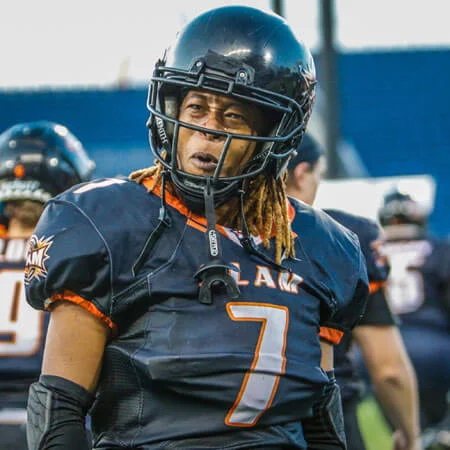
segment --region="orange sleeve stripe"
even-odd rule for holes
[[[385,286],[386,283],[383,281],[379,281],[375,282],[370,282],[369,285],[369,290],[370,294],[371,294],[381,289]]]
[[[45,309],[51,310],[53,303],[59,300],[69,301],[78,305],[104,322],[112,331],[113,335],[116,335],[118,331],[117,325],[107,316],[100,311],[94,304],[88,301],[69,290],[65,290],[61,293],[57,293],[52,295],[50,299],[52,304]]]
[[[340,342],[344,334],[344,332],[343,331],[327,327],[320,327],[319,337],[324,340],[331,344],[336,345]]]

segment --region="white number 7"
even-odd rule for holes
[[[120,179],[111,178],[101,181],[99,181],[91,182],[83,186],[82,186],[74,191],[75,194],[80,194],[91,191],[95,189],[97,189],[107,187],[116,184],[122,184],[127,182],[126,180]]]
[[[286,338],[289,320],[289,310],[285,307],[276,305],[260,303],[231,302],[226,305],[228,314],[233,321],[261,321],[261,328],[252,364],[245,376],[238,395],[233,406],[228,412],[225,419],[225,423],[230,426],[250,427],[255,425],[259,418],[271,405],[278,386],[280,375],[284,373],[286,361],[285,356]]]

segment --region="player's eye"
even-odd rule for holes
[[[233,125],[239,126],[240,125],[244,125],[248,123],[248,119],[246,115],[239,112],[234,111],[230,111],[225,114],[225,119]]]
[[[189,109],[192,111],[200,111],[204,108],[203,107],[201,104],[197,103],[190,103],[192,104],[188,104],[187,107]]]
[[[246,120],[246,118],[243,114],[235,113],[230,113],[226,115],[233,119],[242,120]]]

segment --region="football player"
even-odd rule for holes
[[[50,244],[40,272],[27,271],[27,299],[35,308],[52,310],[42,374],[29,393],[27,434],[30,449],[64,448],[81,450],[88,446],[82,425],[86,413],[90,408],[95,448],[262,449],[307,449],[302,421],[316,411],[318,428],[309,431],[320,444],[308,448],[345,449],[342,420],[337,407],[338,392],[332,376],[332,344],[362,316],[368,290],[367,273],[357,238],[324,214],[293,200],[288,203],[284,188],[283,173],[288,159],[300,141],[311,113],[316,83],[314,64],[310,52],[281,17],[245,6],[229,6],[208,11],[189,22],[154,70],[148,96],[150,146],[156,157],[157,165],[131,174],[131,180],[103,179],[76,188],[50,201],[37,227],[27,258],[32,262],[43,242]],[[320,325],[327,330],[321,343],[318,334]]]
[[[418,376],[421,405],[422,424],[423,428],[435,425],[444,418],[447,407],[446,395],[450,388],[450,244],[448,240],[432,237],[427,230],[428,215],[423,206],[407,193],[396,189],[386,194],[384,201],[379,211],[379,218],[386,235],[386,242],[381,249],[391,264],[391,273],[387,286],[387,297],[393,312],[400,317],[400,329],[408,352]]]
[[[27,396],[30,384],[38,379],[40,374],[45,332],[48,322],[48,315],[33,309],[26,303],[23,281],[26,245],[42,212],[44,203],[53,196],[78,183],[89,180],[94,166],[88,157],[79,141],[62,125],[45,121],[18,124],[8,129],[0,135],[0,197],[3,227],[0,236],[0,290],[2,294],[0,320],[0,448],[11,450],[27,450],[25,429]],[[41,242],[41,261],[35,260],[35,271],[39,269],[46,257],[47,245]]]
[[[334,358],[336,377],[342,393],[345,429],[349,450],[362,450],[366,448],[359,429],[357,414],[357,408],[360,398],[362,382],[349,354],[352,342],[356,340],[362,351],[375,391],[384,411],[390,419],[396,431],[394,435],[394,449],[417,449],[419,444],[418,406],[416,392],[417,386],[414,372],[405,351],[404,346],[384,294],[384,287],[389,270],[385,260],[381,257],[379,247],[382,241],[379,225],[372,220],[337,210],[326,210],[326,212],[337,221],[358,235],[363,253],[366,259],[371,294],[363,317],[352,333],[346,333],[340,343],[335,347]],[[304,136],[297,155],[291,159],[288,166],[287,193],[309,204],[314,202],[319,184],[326,167],[325,153],[316,140],[308,134]]]

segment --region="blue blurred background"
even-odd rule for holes
[[[431,174],[436,180],[437,188],[435,208],[430,224],[432,231],[440,235],[448,235],[450,219],[450,179],[448,172],[450,165],[450,82],[450,50],[434,49],[352,53],[338,55],[341,128],[342,135],[356,150],[369,175],[374,177],[400,175]],[[146,125],[147,115],[146,105],[147,85],[129,88],[90,88],[63,90],[44,89],[0,92],[0,129],[4,129],[17,122],[44,119],[63,123],[81,139],[97,164],[96,176],[126,175],[131,171],[151,164],[153,158],[148,146]]]
[[[200,11],[223,4],[240,3],[269,9],[276,1],[192,1],[188,6],[172,0],[160,3],[131,0],[126,8],[102,0],[93,3],[82,0],[64,12],[57,0],[42,0],[39,5],[22,0],[9,3],[0,20],[0,36],[5,46],[0,82],[0,131],[18,122],[45,119],[62,123],[78,136],[97,163],[96,176],[127,175],[130,171],[152,164],[152,156],[147,144],[146,111],[147,83],[155,60],[173,36],[178,27]],[[435,209],[430,222],[431,231],[442,236],[449,234],[450,214],[450,179],[448,175],[450,138],[450,38],[445,20],[445,0],[431,0],[425,5],[412,5],[407,1],[355,2],[336,0],[334,5],[336,33],[336,85],[340,138],[354,150],[359,167],[353,175],[376,177],[382,176],[428,174],[434,177],[437,187]],[[323,59],[319,0],[285,0],[282,4],[286,18],[312,48],[317,60],[319,84],[324,89]],[[321,117],[317,128],[319,136],[326,125],[326,118]]]

